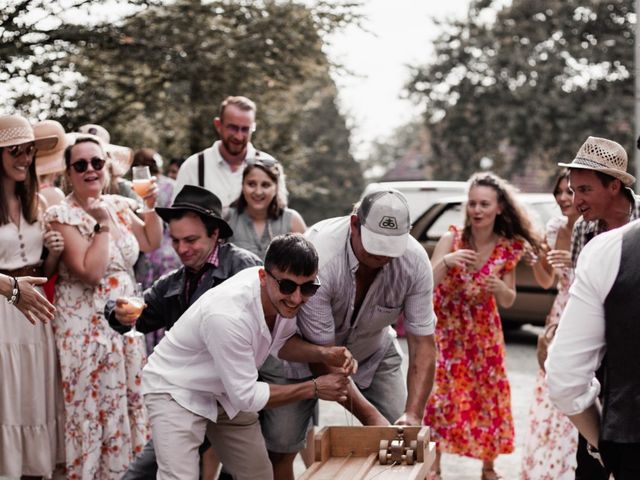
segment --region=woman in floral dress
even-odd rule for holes
[[[442,451],[482,459],[482,480],[490,480],[500,478],[494,469],[494,462],[499,454],[512,452],[514,448],[514,431],[511,410],[510,389],[505,366],[505,346],[497,304],[507,308],[515,301],[515,267],[521,257],[526,241],[537,250],[538,240],[524,211],[516,202],[511,188],[504,180],[490,173],[472,175],[470,181],[464,229],[452,226],[438,243],[432,256],[435,290],[434,303],[438,321],[436,336],[439,351],[436,370],[435,384],[425,411],[424,424],[432,427],[433,438],[437,443],[437,458],[432,469],[431,478],[440,479],[440,456]]]
[[[158,247],[161,236],[161,220],[153,211],[144,214],[144,223],[131,211],[127,200],[116,195],[100,195],[106,183],[104,150],[96,137],[81,137],[65,151],[66,175],[73,192],[61,203],[48,209],[45,219],[64,236],[65,248],[56,285],[54,331],[60,359],[65,409],[66,475],[68,479],[104,480],[121,479],[134,455],[140,451],[150,436],[146,413],[140,398],[132,398],[127,392],[123,337],[109,327],[103,313],[106,300],[132,294],[134,286],[133,266],[140,250],[149,251]],[[154,185],[146,200],[153,203],[157,190]]]
[[[547,225],[546,244],[551,250],[540,256],[538,261],[532,265],[534,275],[539,284],[545,288],[551,287],[557,277],[558,293],[546,321],[545,332],[539,342],[538,353],[540,368],[534,389],[534,396],[529,415],[528,428],[522,461],[521,480],[573,480],[575,476],[577,441],[578,435],[575,427],[564,414],[560,413],[552,404],[548,395],[543,367],[546,351],[547,342],[552,338],[569,297],[568,290],[573,278],[570,252],[572,228],[579,215],[573,203],[573,193],[569,186],[569,172],[565,169],[558,175],[554,189],[554,195],[563,216],[552,218]]]

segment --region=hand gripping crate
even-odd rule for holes
[[[323,427],[315,436],[315,461],[298,480],[425,480],[435,458],[435,444],[430,441],[430,427],[406,426],[402,427],[394,426],[384,427],[362,426],[353,427],[339,426]]]

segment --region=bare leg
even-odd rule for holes
[[[269,452],[269,457],[273,466],[274,480],[294,480],[293,462],[297,453],[281,453]]]
[[[431,467],[431,469],[428,476],[428,480],[440,480],[441,468],[441,451],[436,448],[436,456],[434,462]]]
[[[220,465],[220,462],[211,445],[208,449],[203,452],[202,457],[202,480],[213,480],[217,479]]]
[[[299,452],[303,460],[305,467],[308,469],[315,459],[314,456],[314,435],[315,431],[313,427],[308,430],[306,438],[306,445],[304,449]]]
[[[482,473],[481,480],[498,480],[502,478],[500,475],[498,475],[494,468],[494,460],[487,460],[483,461],[482,469]]]

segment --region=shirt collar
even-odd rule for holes
[[[213,143],[212,147],[211,147],[215,156],[217,163],[221,165],[226,163],[220,152],[220,147],[222,143],[221,140],[218,140]],[[246,165],[247,159],[253,159],[256,154],[256,150],[252,143],[247,144],[247,153],[244,160],[244,165]]]

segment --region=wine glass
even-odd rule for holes
[[[141,314],[145,306],[143,292],[142,283],[136,283],[133,290],[133,293],[127,297],[128,311],[133,315],[135,315],[136,321]],[[131,332],[135,333],[136,331],[135,322],[131,328]]]
[[[145,213],[153,211],[143,199],[147,195],[152,184],[150,170],[148,166],[134,166],[132,169],[132,188],[143,200],[143,208],[138,210],[137,213]]]

